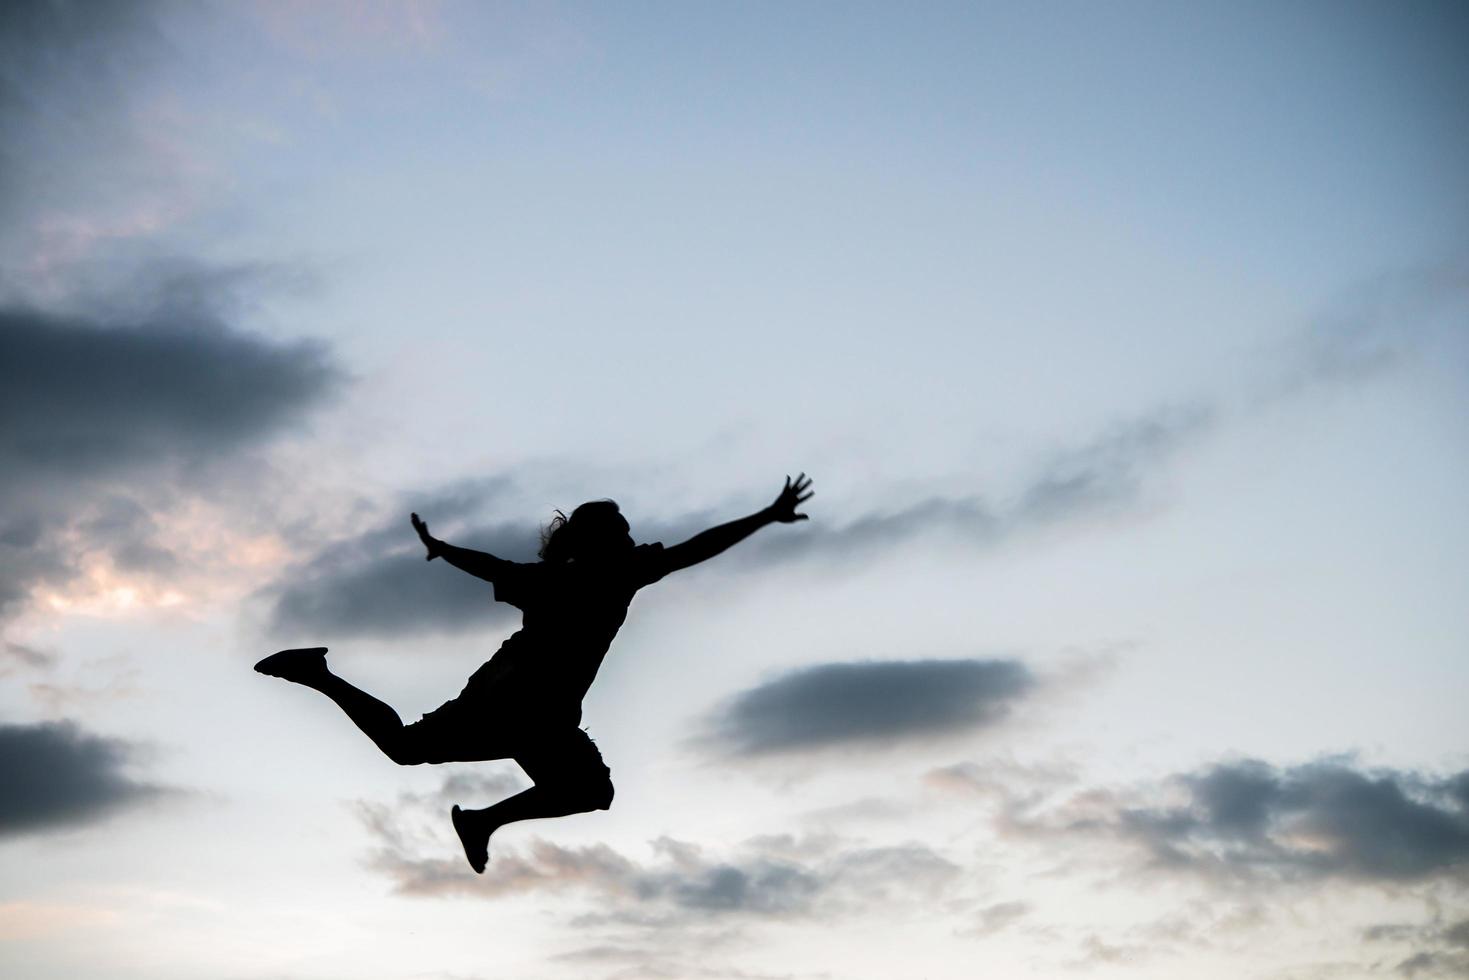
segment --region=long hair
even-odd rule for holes
[[[585,503],[575,508],[569,517],[557,508],[554,518],[541,530],[539,557],[546,563],[563,563],[576,557],[585,536],[578,529],[607,516],[621,513],[618,505],[613,500],[599,500]]]

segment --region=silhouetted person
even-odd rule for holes
[[[676,546],[635,545],[628,524],[613,501],[584,502],[567,519],[559,513],[543,534],[539,563],[517,563],[436,540],[416,513],[410,520],[427,549],[427,560],[438,558],[493,584],[495,598],[523,610],[523,625],[469,680],[459,696],[405,727],[394,709],[332,673],[325,662],[326,648],[291,649],[269,656],[255,665],[256,671],[308,686],[330,697],[389,758],[400,765],[514,759],[534,782],[533,787],[483,810],[451,809],[452,822],[474,871],[485,870],[490,834],[508,822],[609,808],[614,794],[609,770],[580,724],[582,702],[638,588],[717,555],[769,523],[806,520],[795,508],[812,496],[803,473],[793,482],[789,477],[774,503],[753,515],[711,528]]]

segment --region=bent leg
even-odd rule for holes
[[[482,872],[488,859],[488,838],[502,825],[523,820],[563,816],[610,807],[614,793],[609,771],[589,737],[578,728],[568,732],[537,740],[531,749],[515,756],[516,760],[535,782],[534,786],[483,810],[462,810],[456,805],[450,813],[470,863],[476,872]]]

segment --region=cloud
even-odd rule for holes
[[[1275,354],[1271,369],[1256,379],[1257,397],[1267,401],[1296,396],[1316,387],[1363,383],[1402,363],[1413,352],[1438,346],[1438,355],[1461,358],[1465,355],[1463,321],[1469,293],[1469,264],[1461,257],[1453,260],[1396,270],[1366,279],[1345,292],[1301,330],[1287,338]]]
[[[226,453],[281,428],[338,383],[341,377],[321,345],[308,342],[277,344],[206,320],[174,319],[165,312],[147,322],[116,326],[33,311],[0,309],[0,455],[9,473],[27,481],[81,479],[120,472],[172,458],[192,460]]]
[[[963,935],[982,938],[996,934],[1009,928],[1032,911],[1032,906],[1028,903],[1020,901],[1009,901],[989,905],[977,911],[973,926],[962,932]]]
[[[840,526],[825,526],[817,519],[777,535],[761,536],[737,553],[746,563],[763,564],[794,558],[845,560],[886,550],[925,538],[976,548],[993,548],[1021,534],[1117,514],[1136,504],[1149,476],[1180,450],[1205,433],[1213,423],[1213,410],[1206,404],[1198,403],[1185,406],[1166,406],[1112,426],[1091,439],[1050,453],[1015,491],[993,500],[982,495],[936,496],[893,511],[874,511]]]
[[[1395,972],[1408,977],[1469,977],[1469,918],[1447,924],[1437,921],[1426,924],[1387,923],[1371,926],[1363,931],[1362,937],[1365,942],[1376,944],[1390,944],[1404,951],[1404,958],[1395,965]]]
[[[1131,809],[1122,812],[1124,829],[1146,843],[1162,861],[1202,865],[1219,864],[1236,870],[1285,875],[1346,876],[1370,880],[1412,880],[1439,875],[1465,877],[1469,863],[1469,771],[1447,780],[1428,780],[1408,772],[1363,772],[1342,763],[1321,762],[1280,770],[1255,760],[1218,766],[1182,779],[1192,799],[1183,808]]]
[[[434,632],[454,633],[492,627],[517,620],[520,611],[495,601],[490,584],[468,575],[443,561],[425,562],[423,548],[409,527],[407,510],[400,516],[359,537],[332,546],[294,570],[265,592],[271,603],[271,627],[279,634],[349,637],[371,635],[391,637]],[[478,528],[454,537],[455,544],[514,560],[534,560],[539,538],[535,528],[504,523],[490,528]]]
[[[494,600],[491,586],[441,561],[426,562],[423,548],[409,524],[409,513],[419,513],[430,525],[433,534],[457,545],[486,552],[511,561],[537,562],[541,529],[532,521],[477,522],[477,515],[501,503],[512,487],[511,478],[499,476],[458,482],[432,491],[402,494],[385,517],[359,533],[328,544],[316,554],[288,571],[258,595],[269,604],[269,626],[279,635],[381,636],[392,637],[430,633],[460,633],[500,626],[520,620],[520,611]],[[642,522],[633,532],[641,540],[682,541],[708,526],[703,514],[669,524]]]
[[[53,716],[84,716],[95,713],[99,706],[136,697],[140,692],[139,682],[143,673],[126,653],[100,658],[93,658],[75,665],[70,679],[58,676],[55,671],[45,680],[34,681],[27,686],[32,699]]]
[[[126,807],[158,797],[163,792],[160,788],[137,782],[123,771],[136,754],[135,747],[126,741],[87,734],[70,722],[29,725],[0,725],[0,808],[0,837],[36,833],[98,821]]]
[[[609,980],[797,980],[801,977],[808,977],[812,980],[829,980],[830,974],[825,972],[804,974],[753,972],[719,962],[726,954],[697,949],[681,951],[680,956],[670,956],[649,946],[629,946],[606,943],[581,948],[551,957],[552,960],[576,964],[580,968],[618,966],[614,972],[603,975]]]
[[[521,788],[520,780],[493,774],[486,783],[467,773],[448,776],[440,790],[425,794],[403,794],[392,804],[358,802],[353,809],[375,843],[367,864],[392,881],[395,892],[412,897],[470,897],[490,900],[522,894],[563,894],[586,901],[576,920],[581,927],[611,926],[653,929],[660,936],[665,928],[778,920],[788,916],[841,917],[888,909],[892,904],[934,899],[958,882],[959,868],[926,845],[909,841],[878,847],[829,834],[752,836],[735,845],[710,848],[664,836],[650,842],[650,854],[639,858],[602,843],[566,847],[537,837],[519,845],[492,839],[490,863],[485,875],[474,875],[465,864],[446,814],[446,801],[464,802],[467,796],[486,800]],[[515,841],[513,831],[501,835]]]
[[[1027,534],[1080,525],[1129,513],[1146,498],[1150,480],[1184,450],[1208,437],[1228,411],[1276,402],[1318,386],[1356,381],[1395,361],[1432,332],[1424,324],[1459,306],[1469,279],[1458,265],[1414,271],[1367,285],[1341,312],[1308,326],[1263,362],[1252,391],[1228,390],[1182,403],[1166,404],[1110,425],[1091,438],[1054,450],[1009,493],[938,495],[892,509],[873,509],[841,524],[823,520],[818,507],[810,522],[758,535],[717,559],[712,567],[725,571],[763,569],[799,560],[848,563],[927,540],[979,550],[997,549]],[[426,631],[457,632],[502,625],[515,619],[514,611],[486,602],[483,586],[448,575],[428,579],[402,548],[397,516],[391,545],[377,530],[335,547],[277,586],[273,618],[279,627],[304,631],[395,635]],[[523,524],[469,524],[457,542],[517,560],[533,560],[536,529],[529,520]],[[724,518],[700,512],[651,519],[630,514],[639,540],[682,541]],[[464,501],[467,513],[478,509],[473,501]]]
[[[823,519],[818,507],[811,521],[757,535],[711,565],[719,570],[762,569],[798,560],[849,562],[927,540],[981,550],[998,548],[1026,535],[1129,514],[1146,500],[1151,480],[1181,453],[1209,436],[1228,413],[1293,396],[1312,387],[1353,381],[1394,360],[1431,333],[1424,323],[1459,309],[1469,280],[1461,266],[1450,265],[1396,275],[1368,284],[1339,312],[1300,331],[1281,349],[1262,359],[1252,399],[1246,386],[1156,407],[1105,427],[1093,436],[1042,455],[1038,465],[1007,492],[937,495],[894,508],[872,509],[840,524]],[[315,625],[352,627],[359,620],[345,612],[364,610],[416,589],[414,567],[387,554],[363,554],[358,565],[338,562],[316,579],[304,607],[324,610]],[[413,604],[424,613],[401,607],[389,622],[367,618],[392,630],[464,629],[503,622],[508,613],[487,611],[474,592],[459,588],[456,597]],[[630,515],[636,538],[676,543],[738,513],[717,517],[705,511],[669,516]],[[532,560],[535,529],[529,521],[522,525],[471,525],[465,535],[516,560]],[[336,590],[351,594],[334,599]]]
[[[1107,837],[1141,847],[1151,869],[1199,874],[1221,879],[1255,881],[1346,879],[1371,883],[1409,883],[1437,879],[1469,884],[1469,772],[1434,779],[1411,771],[1387,769],[1364,770],[1338,758],[1279,768],[1255,759],[1224,763],[1175,776],[1165,784],[1120,791],[1085,790],[1058,808],[1040,804],[1036,798],[1010,800],[1005,809],[1006,827],[1014,832],[1087,838]],[[1171,791],[1182,799],[1166,805],[1152,800]]]
[[[205,491],[207,470],[288,430],[341,386],[342,376],[325,347],[311,342],[279,343],[227,326],[197,296],[189,304],[160,307],[132,321],[116,324],[79,314],[55,314],[29,309],[0,309],[0,495],[7,503],[0,521],[0,616],[18,611],[38,584],[60,587],[78,576],[90,558],[100,557],[122,575],[166,576],[178,570],[180,560],[163,536],[156,519],[187,483],[187,496]]]
[[[57,659],[55,654],[3,639],[0,643],[0,677],[7,676],[18,669],[43,670],[54,665]]]
[[[977,729],[1003,719],[1015,701],[1033,689],[1036,680],[1026,665],[1014,660],[957,660],[869,661],[825,664],[798,669],[741,692],[714,713],[702,742],[725,754],[744,756],[888,743],[904,739],[921,739]]]
[[[924,845],[913,843],[884,847],[844,847],[822,839],[753,838],[728,853],[712,854],[691,843],[661,837],[652,843],[653,859],[635,860],[604,844],[565,847],[538,838],[523,847],[496,849],[484,876],[470,875],[460,859],[418,858],[401,850],[401,839],[380,835],[386,846],[372,856],[371,866],[393,879],[397,893],[415,896],[471,896],[490,899],[533,892],[575,892],[591,900],[597,909],[581,917],[581,924],[669,925],[714,919],[778,919],[790,916],[837,917],[882,908],[886,903],[932,897],[948,888],[958,877],[959,868]]]

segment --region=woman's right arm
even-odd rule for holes
[[[458,547],[433,537],[427,526],[415,512],[411,517],[412,525],[427,549],[426,561],[441,557],[448,563],[474,576],[493,582],[511,563],[488,553]]]

